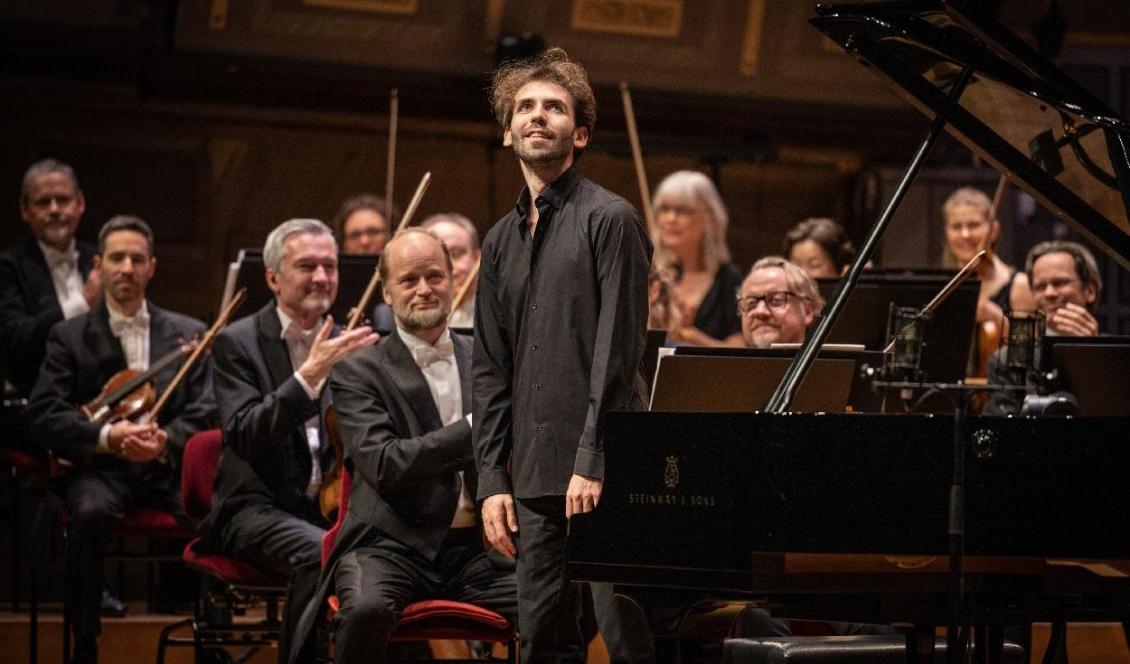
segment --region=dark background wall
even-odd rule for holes
[[[731,211],[731,246],[741,266],[778,249],[783,232],[805,216],[834,216],[861,238],[927,127],[925,119],[807,23],[813,4],[791,0],[613,0],[568,2],[485,0],[93,0],[86,2],[10,0],[0,10],[0,181],[8,183],[9,223],[0,226],[0,244],[8,244],[26,232],[17,217],[18,180],[29,162],[54,155],[75,165],[88,198],[88,213],[80,234],[89,238],[110,215],[127,211],[145,217],[156,229],[160,263],[152,294],[163,304],[206,318],[217,312],[225,267],[243,246],[259,246],[269,229],[286,218],[305,215],[329,219],[342,199],[363,190],[384,193],[389,90],[398,88],[400,103],[395,199],[403,207],[425,170],[435,178],[419,214],[453,210],[469,215],[483,232],[512,205],[521,182],[513,155],[502,147],[484,93],[504,37],[530,32],[565,48],[587,66],[598,94],[599,114],[593,143],[580,164],[587,175],[640,205],[617,84],[630,82],[651,185],[680,167],[704,170],[715,179]],[[938,266],[941,256],[940,203],[955,185],[973,183],[991,192],[998,176],[953,141],[943,141],[901,209],[878,256],[880,264]],[[1058,63],[1085,86],[1125,115],[1130,81],[1130,8],[1100,0],[1059,0],[1068,28]],[[1001,255],[1016,263],[1035,240],[1071,233],[1016,192],[1005,198]],[[1127,273],[1106,260],[1110,288],[1104,312],[1107,329],[1130,331]],[[1022,30],[1027,1],[1004,1]]]

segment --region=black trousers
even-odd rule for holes
[[[67,528],[66,569],[70,617],[76,640],[89,639],[101,634],[100,605],[104,582],[104,565],[105,551],[116,525],[130,512],[143,507],[180,512],[170,480],[156,481],[151,477],[84,467],[74,471],[63,478],[63,489],[69,513]]]
[[[278,661],[282,664],[289,662],[291,645],[298,619],[309,602],[313,601],[320,572],[321,542],[326,529],[271,505],[260,505],[237,511],[221,527],[219,540],[223,551],[246,560],[262,568],[289,576],[283,612]],[[313,663],[315,647],[311,638],[296,661]]]
[[[423,599],[440,598],[470,603],[496,611],[515,623],[517,616],[517,591],[513,565],[500,556],[484,552],[479,528],[450,530],[435,560],[429,560],[411,548],[389,538],[377,538],[343,555],[336,568],[335,587],[342,607],[333,620],[336,634],[335,661],[339,664],[382,663],[386,661],[387,639],[396,626],[402,611],[409,603]]]
[[[517,569],[519,624],[521,640],[521,661],[525,664],[540,662],[580,662],[585,660],[587,646],[579,626],[580,594],[578,586],[568,579],[566,567],[566,541],[568,521],[565,517],[564,495],[515,500],[519,529],[517,545],[518,553]],[[646,617],[634,602],[614,595],[611,586],[604,584],[591,584],[595,618],[607,646],[612,664],[647,664],[655,660],[654,647]]]

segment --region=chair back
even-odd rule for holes
[[[342,469],[341,488],[341,495],[336,520],[332,527],[325,532],[322,541],[322,553],[321,558],[322,566],[325,567],[338,535],[342,527],[348,506],[352,480],[352,473],[349,464],[345,464]]]
[[[195,434],[188,439],[184,447],[182,466],[182,498],[185,514],[194,522],[199,522],[208,514],[212,507],[213,483],[217,473],[222,449],[222,431],[218,429],[208,429]]]

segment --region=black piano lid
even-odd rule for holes
[[[865,65],[876,71],[894,85],[899,94],[930,119],[942,118],[953,136],[1126,268],[1130,270],[1130,126],[1036,51],[976,8],[977,0],[888,0],[864,4],[818,5],[811,23]],[[966,66],[973,69],[973,78],[956,102],[948,96],[948,86]]]

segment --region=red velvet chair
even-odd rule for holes
[[[116,552],[108,552],[104,558],[106,562],[144,561],[147,566],[147,610],[153,611],[158,563],[180,559],[176,556],[157,552],[155,545],[158,540],[187,540],[196,535],[192,529],[172,512],[145,508],[129,513],[115,526],[114,537],[145,537],[148,543],[146,552],[138,554],[124,552],[121,548]],[[62,559],[66,559],[67,524],[70,516],[61,496],[50,496],[50,489],[39,509],[32,538],[54,540],[56,528],[62,533],[64,546]],[[38,663],[38,626],[39,600],[40,556],[32,555],[30,568],[29,645],[29,661],[34,664]],[[63,583],[63,623],[62,662],[67,664],[71,657],[71,631],[68,587]],[[51,475],[56,477],[68,471],[68,465],[52,460]]]
[[[235,646],[253,650],[278,642],[280,624],[278,607],[285,593],[287,580],[285,576],[263,570],[238,558],[207,552],[202,545],[202,538],[195,538],[184,548],[183,559],[188,566],[217,580],[222,587],[215,589],[202,588],[193,617],[166,627],[162,631],[158,646],[157,663],[163,664],[166,647],[193,647],[198,662],[206,651]],[[217,471],[222,447],[222,433],[218,428],[197,433],[186,442],[182,466],[182,499],[186,516],[196,524],[211,510],[213,481]],[[244,615],[249,607],[261,603],[266,605],[266,618],[258,623],[233,622],[230,617]],[[191,626],[192,638],[174,636],[175,631]],[[226,613],[224,619],[217,619],[208,613]],[[205,611],[209,604],[219,611]]]
[[[390,642],[415,642],[446,639],[470,641],[480,641],[487,644],[502,644],[507,651],[502,659],[491,656],[486,659],[445,659],[441,661],[474,663],[486,661],[499,661],[515,663],[517,654],[517,633],[506,618],[494,611],[468,603],[439,599],[431,599],[410,603],[402,612],[396,629],[390,637]],[[352,479],[351,470],[346,466],[342,478],[342,496],[336,523],[324,534],[322,547],[322,563],[324,567],[333,547],[347,512]],[[339,599],[335,594],[327,599],[327,622],[340,608]]]

